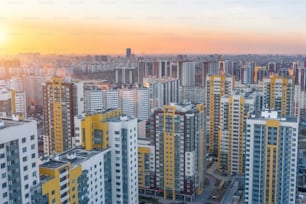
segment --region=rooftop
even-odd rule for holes
[[[82,114],[77,116],[78,119],[84,119],[86,115],[87,116],[90,116],[99,114],[103,114],[117,110],[121,110],[118,108],[108,108],[110,109],[105,109],[97,111],[89,112],[85,113],[87,114]]]
[[[77,166],[82,163],[82,162],[87,160],[92,157],[102,152],[100,151],[102,150],[96,150],[88,151],[82,148],[77,148],[79,147],[72,149],[65,152],[60,155],[59,156],[59,160],[65,162],[70,162],[72,166],[72,167]],[[102,151],[104,151],[103,149]]]
[[[265,119],[263,120],[269,119],[273,119],[281,121],[290,122],[297,122],[297,118],[291,117],[281,117],[279,116],[277,111],[272,111],[267,110],[263,111],[255,111],[254,114],[251,115],[251,119]]]
[[[59,155],[55,155],[48,161],[40,165],[40,167],[55,169],[68,164],[69,163],[71,164],[72,168],[79,165],[83,162],[96,155],[102,152],[101,151],[101,150],[97,150],[88,151],[82,148],[78,147],[71,149]],[[103,151],[105,151],[106,150],[102,150]]]
[[[64,162],[55,160],[49,160],[49,161],[42,164],[39,166],[42,167],[46,168],[55,169],[61,167],[68,164],[66,163],[68,162]]]
[[[171,106],[175,107],[176,111],[177,112],[188,113],[192,114],[193,112],[197,110],[197,105],[199,104],[194,104],[189,102],[181,103],[180,104],[174,103],[171,102],[169,106]],[[163,109],[161,108],[156,109],[159,111],[163,111]]]
[[[109,122],[115,122],[126,121],[130,121],[136,118],[124,115],[119,116],[121,117],[117,117],[108,119]]]
[[[31,122],[30,120],[16,120],[19,118],[0,118],[0,130],[3,129],[10,127],[16,126],[24,124]]]

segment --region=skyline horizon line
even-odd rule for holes
[[[277,56],[301,56],[305,55],[304,57],[306,57],[306,53],[286,53],[278,52],[280,53],[274,52],[267,53],[245,52],[230,53],[226,52],[222,53],[223,52],[139,52],[132,52],[131,55],[138,56],[144,56],[165,55],[189,55],[193,56],[200,55],[219,55],[230,56],[249,55],[270,56],[268,55]],[[50,52],[34,51],[30,51],[11,53],[5,54],[0,52],[0,56],[6,56],[27,55],[32,55],[36,54],[48,56],[46,55],[98,55],[119,56],[125,56],[125,50],[121,50],[124,52],[107,52],[109,53],[103,52],[74,52],[76,53],[68,52]],[[132,50],[133,51],[133,48],[129,47],[126,48],[131,48]]]

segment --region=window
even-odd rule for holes
[[[24,166],[23,169],[25,171],[27,171],[28,167],[26,166]]]
[[[6,188],[7,184],[6,182],[2,184],[2,188]]]
[[[34,161],[32,164],[32,168],[33,168],[37,165],[36,164]]]
[[[27,148],[25,147],[23,147],[22,150],[23,153],[27,151]]]
[[[27,157],[25,157],[27,156],[23,157],[23,162],[27,161]]]
[[[31,140],[34,140],[34,137],[36,136],[32,135],[31,136]]]
[[[25,143],[26,142],[26,138],[22,138],[22,143]]]
[[[32,150],[35,149],[35,144],[32,144],[31,147]]]
[[[35,158],[35,153],[33,153],[32,156],[32,158]]]

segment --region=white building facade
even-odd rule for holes
[[[0,172],[1,178],[0,199],[2,204],[17,203],[31,203],[31,195],[30,190],[32,186],[36,185],[39,181],[38,161],[37,130],[36,121],[13,121],[8,119],[0,120]]]
[[[137,144],[137,119],[131,119],[126,116],[122,116],[122,117],[114,119],[108,121],[109,125],[109,144],[112,150],[111,166],[112,168],[112,177],[112,196],[113,202],[111,203],[123,204],[127,203],[132,204],[139,204],[138,195],[138,167]]]
[[[270,112],[262,112],[261,115],[255,115],[251,118],[247,120],[246,134],[245,183],[245,198],[244,203],[248,204],[255,203],[267,203],[290,204],[295,204],[296,202],[297,153],[298,147],[298,123],[296,118],[278,118],[278,115],[276,111]]]

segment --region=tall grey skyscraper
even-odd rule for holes
[[[181,85],[184,86],[191,86],[191,87],[195,86],[195,62],[183,62],[182,65],[181,81]]]
[[[126,56],[127,58],[131,57],[131,48],[126,48]]]

